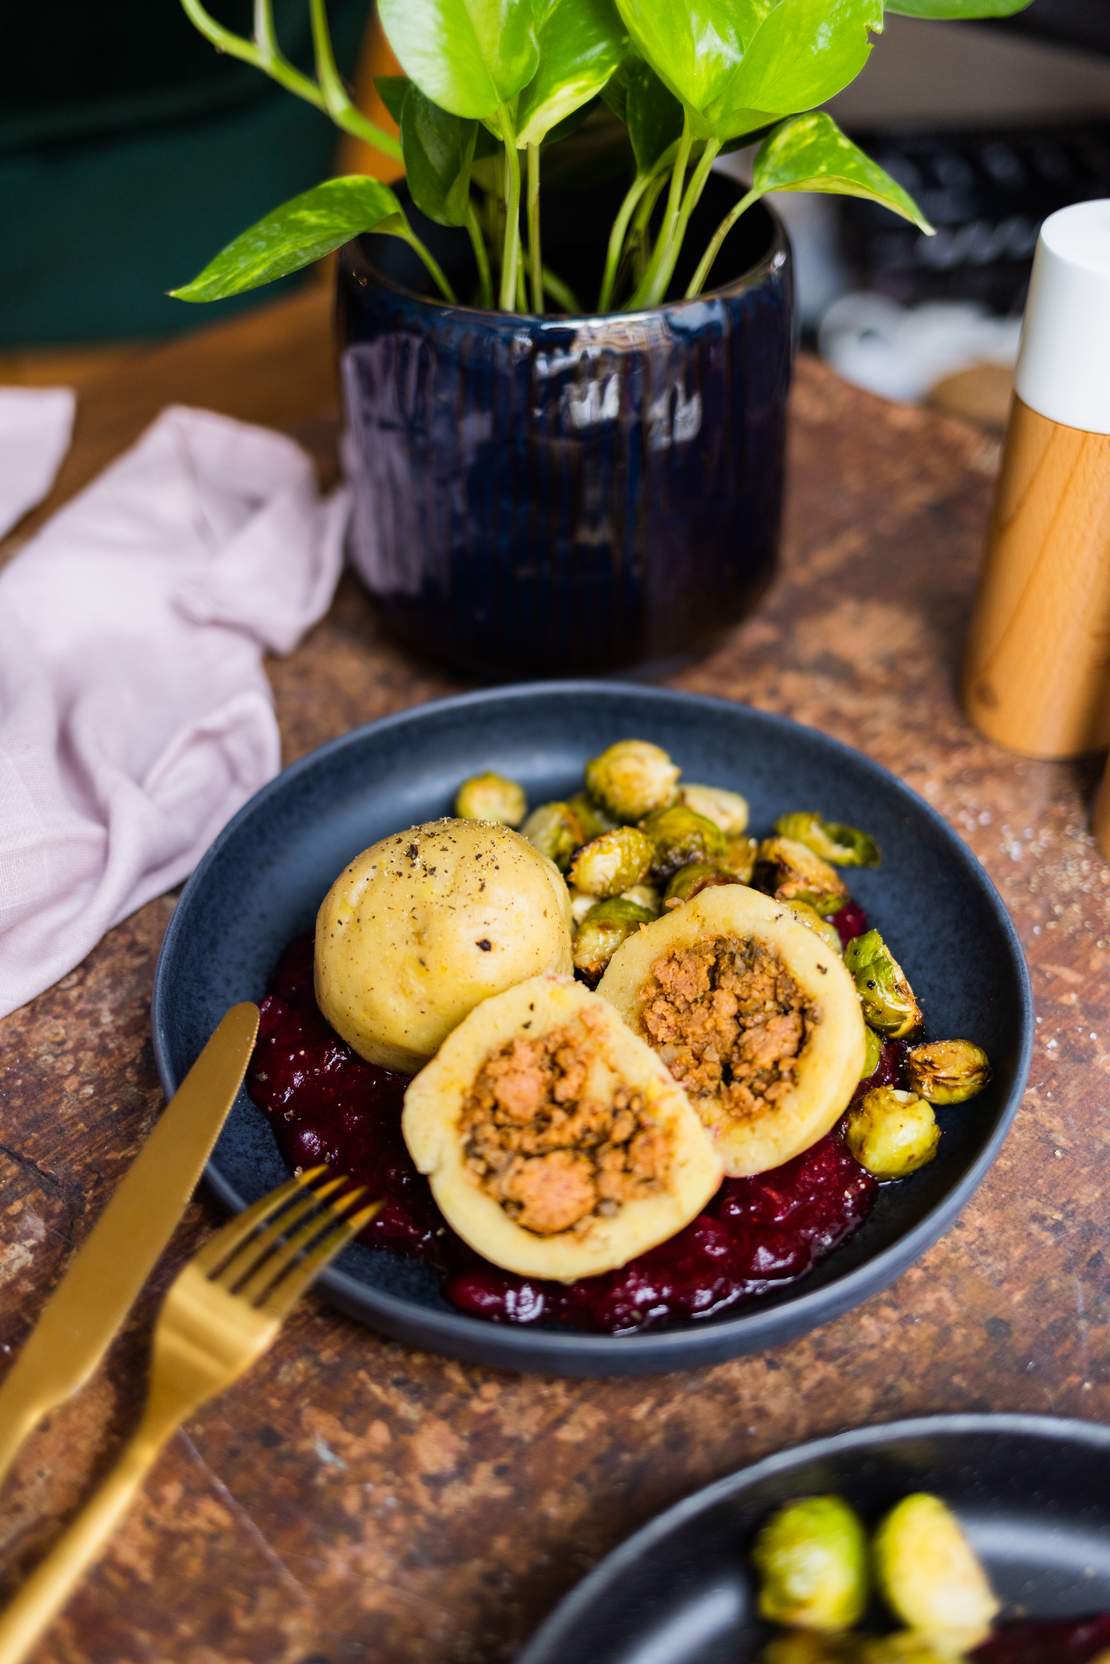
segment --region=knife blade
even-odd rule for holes
[[[0,1485],[20,1445],[44,1414],[69,1398],[92,1375],[177,1226],[241,1084],[258,1030],[259,1012],[255,1004],[241,1002],[227,1012],[174,1095],[86,1238],[71,1259],[0,1390]]]

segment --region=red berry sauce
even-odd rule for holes
[[[421,1257],[441,1272],[446,1297],[463,1312],[497,1322],[563,1324],[604,1333],[624,1333],[713,1314],[795,1282],[858,1227],[870,1210],[878,1185],[853,1159],[836,1131],[781,1167],[752,1178],[727,1180],[703,1212],[678,1235],[613,1272],[567,1285],[523,1278],[491,1267],[454,1235],[436,1208],[429,1186],[412,1164],[400,1132],[400,1111],[407,1078],[368,1064],[343,1043],[319,1013],[313,992],[312,939],[303,937],[285,950],[261,1007],[260,1035],[247,1080],[250,1097],[269,1114],[285,1160],[294,1168],[325,1162],[338,1166],[386,1202],[364,1234],[364,1241]],[[904,1048],[885,1042],[880,1066],[864,1087],[899,1079]]]
[[[1090,1664],[1110,1646],[1110,1612],[1084,1619],[1016,1623],[1003,1626],[972,1654],[975,1664]]]

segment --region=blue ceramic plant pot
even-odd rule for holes
[[[660,668],[702,652],[748,612],[775,572],[782,496],[785,415],[794,344],[791,255],[783,226],[760,206],[743,218],[718,263],[736,275],[711,274],[709,293],[644,312],[572,317],[515,315],[445,305],[422,294],[410,251],[394,239],[366,236],[342,249],[338,266],[338,353],[355,495],[352,558],[391,631],[417,650],[484,679]],[[588,267],[610,223],[606,208],[576,194],[561,228],[545,202],[545,251],[558,270],[597,287]],[[731,180],[713,178],[688,241],[691,262],[736,193]],[[426,240],[465,286],[465,256],[453,234],[416,217]]]

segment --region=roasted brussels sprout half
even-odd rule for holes
[[[679,868],[668,881],[664,895],[664,908],[670,909],[680,905],[705,889],[713,886],[738,882],[733,876],[715,863],[708,861],[696,861]]]
[[[663,905],[663,901],[660,890],[654,885],[647,882],[631,886],[622,893],[622,898],[648,910],[654,919],[660,915]]]
[[[853,1637],[820,1634],[813,1632],[797,1631],[775,1637],[765,1648],[761,1656],[761,1664],[860,1664],[864,1656],[859,1643]]]
[[[869,1026],[865,1031],[865,1042],[866,1048],[865,1059],[860,1079],[867,1080],[878,1068],[882,1058],[882,1040]]]
[[[910,1048],[906,1058],[907,1073],[913,1089],[930,1103],[944,1105],[962,1103],[983,1090],[990,1078],[990,1062],[984,1050],[969,1040],[955,1039],[921,1043]]]
[[[913,1093],[882,1085],[868,1092],[859,1103],[849,1109],[845,1122],[845,1138],[849,1149],[858,1163],[879,1180],[899,1180],[928,1164],[936,1154],[940,1133],[931,1105]]]
[[[764,839],[759,844],[753,879],[754,885],[779,900],[805,902],[822,915],[830,915],[838,911],[848,899],[848,889],[834,868],[805,845],[788,837],[777,836]]]
[[[852,1656],[860,1664],[959,1664],[964,1655],[947,1649],[939,1650],[928,1638],[913,1631],[902,1631],[885,1637],[862,1641],[859,1652]]]
[[[922,1024],[922,1013],[908,980],[877,929],[871,929],[850,941],[844,951],[845,962],[855,981],[867,1023],[884,1035],[899,1039],[914,1033]]]
[[[456,797],[455,812],[459,818],[504,824],[514,828],[519,827],[526,813],[527,803],[523,788],[517,782],[491,771],[470,777],[461,784]]]
[[[615,897],[597,903],[586,915],[575,935],[573,951],[574,968],[592,985],[599,980],[613,955],[626,939],[643,925],[652,922],[655,915],[647,909],[621,897]]]
[[[619,821],[628,822],[637,821],[673,801],[680,770],[661,747],[647,741],[628,739],[613,744],[586,765],[585,778],[587,790],[596,803]]]
[[[569,881],[574,888],[604,898],[619,896],[621,892],[643,880],[651,867],[655,849],[650,838],[637,828],[625,825],[603,833],[578,849],[571,862],[568,874]]]
[[[780,816],[775,824],[775,831],[781,835],[804,844],[816,854],[834,865],[852,867],[879,865],[881,858],[878,845],[868,834],[852,826],[826,820],[814,811],[799,811]]]
[[[597,805],[585,791],[580,791],[567,800],[568,807],[572,810],[582,829],[583,841],[587,841],[614,827],[618,822]]]
[[[601,898],[595,894],[571,889],[570,893],[571,911],[572,920],[576,926],[580,924],[592,907],[596,906]]]
[[[567,802],[555,801],[540,805],[529,814],[520,830],[529,843],[565,872],[568,867],[574,852],[585,840],[582,824]]]
[[[728,836],[742,834],[746,829],[749,818],[749,807],[747,801],[738,793],[722,788],[686,783],[679,789],[679,802],[713,822]]]
[[[913,1631],[942,1650],[971,1651],[986,1638],[999,1607],[983,1567],[964,1534],[956,1517],[941,1499],[925,1492],[904,1497],[889,1513],[876,1531],[873,1547],[876,1576],[885,1601],[895,1615]]]
[[[682,805],[675,805],[646,816],[640,827],[654,845],[652,876],[665,881],[680,868],[694,862],[717,862],[726,853],[726,839],[719,827],[705,817]]]
[[[849,1629],[861,1619],[868,1602],[868,1549],[866,1533],[858,1516],[840,1497],[829,1495],[803,1498],[782,1507],[762,1526],[751,1553],[760,1581],[758,1608],[761,1616],[773,1622],[809,1630],[832,1633]]]
[[[835,926],[806,902],[794,901],[787,904],[795,915],[819,936],[839,956],[842,952],[841,939]]]
[[[758,851],[758,840],[744,834],[727,835],[724,855],[719,859],[719,863],[730,875],[735,883],[750,884],[753,874]]]

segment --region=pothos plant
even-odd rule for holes
[[[541,180],[548,152],[579,124],[602,111],[626,131],[630,182],[609,229],[597,311],[656,307],[669,295],[690,221],[720,153],[756,144],[750,183],[712,233],[685,290],[689,298],[701,292],[728,233],[752,204],[772,191],[812,191],[859,196],[880,204],[929,232],[931,228],[908,193],[844,134],[821,106],[860,74],[887,13],[931,19],[999,18],[1023,10],[1032,0],[378,0],[379,21],[405,74],[377,82],[383,102],[399,126],[399,139],[358,109],[335,64],[324,0],[308,0],[316,71],[309,77],[282,55],[269,0],[255,0],[253,37],[237,36],[212,17],[200,0],[180,0],[192,23],[220,50],[249,63],[327,114],[343,130],[403,164],[412,201],[431,221],[465,230],[473,249],[476,289],[463,300],[508,311],[583,310],[542,249]],[[328,180],[276,208],[222,250],[192,282],[172,292],[185,301],[230,297],[305,267],[364,231],[391,234],[410,244],[445,302],[460,300],[447,275],[418,234],[394,190],[360,173]]]

